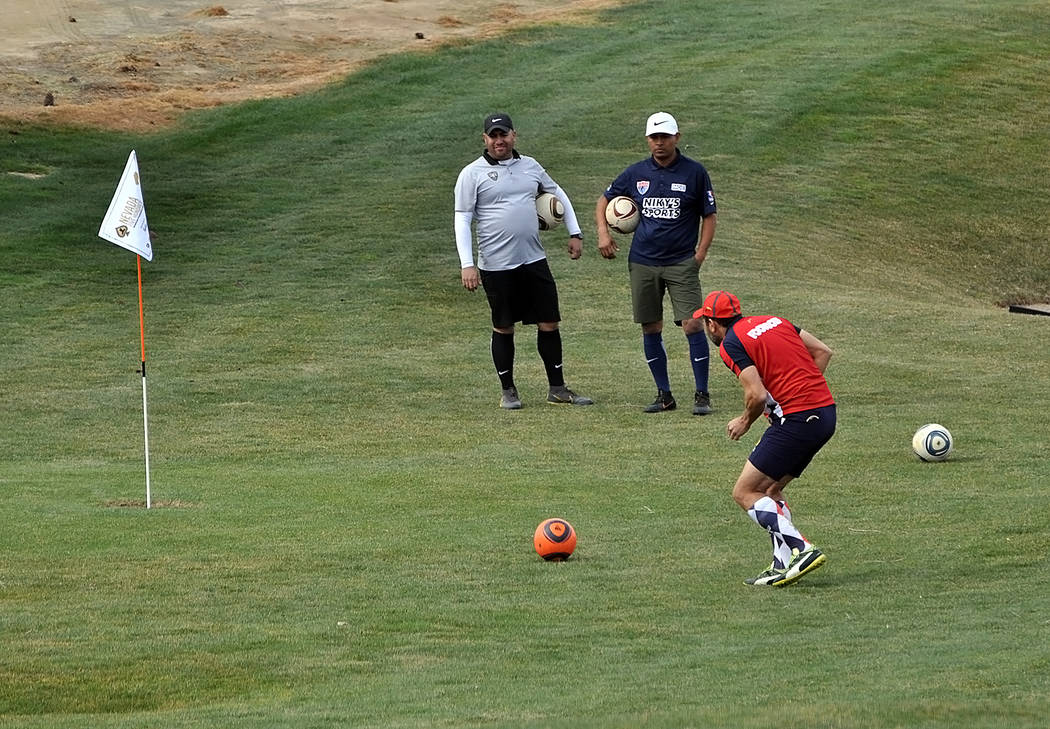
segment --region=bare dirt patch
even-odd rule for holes
[[[145,499],[116,499],[103,502],[104,508],[140,508],[145,509],[147,505]],[[197,505],[192,502],[189,502],[180,500],[151,500],[150,508],[191,508]]]
[[[377,57],[396,52],[432,49],[442,44],[495,35],[523,24],[545,22],[586,22],[596,10],[620,4],[621,0],[521,0],[514,2],[463,0],[232,0],[219,4],[190,0],[4,0],[5,32],[0,47],[0,117],[13,121],[43,122],[140,131],[170,124],[183,111],[257,98],[294,95],[330,83]]]

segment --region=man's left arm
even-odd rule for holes
[[[695,254],[695,259],[698,265],[702,265],[707,255],[709,249],[714,237],[717,220],[717,214],[713,213],[702,218],[701,226],[699,234],[699,240]]]
[[[564,219],[565,224],[570,236],[568,246],[568,250],[571,260],[579,259],[582,255],[582,230],[570,200],[565,192],[559,185],[555,184],[555,188],[552,192],[558,200],[562,203],[565,212]]]
[[[825,372],[827,366],[832,355],[832,352],[828,346],[819,339],[807,331],[800,329],[799,335],[821,373]]]

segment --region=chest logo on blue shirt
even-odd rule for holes
[[[498,173],[494,171],[488,171],[487,176],[494,182],[498,180]]]
[[[650,187],[650,181],[646,180],[640,180],[636,182],[636,188],[639,194],[645,195]]]
[[[679,192],[685,192],[687,188],[684,183],[672,183],[670,187],[672,191]]]

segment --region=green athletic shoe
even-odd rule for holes
[[[522,404],[515,386],[510,388],[504,389],[502,391],[499,407],[503,409],[514,410],[522,408]]]
[[[563,385],[558,387],[550,387],[547,399],[547,403],[552,404],[592,405],[594,400],[578,395],[567,387]]]
[[[794,583],[804,575],[817,569],[825,564],[827,560],[826,556],[814,545],[802,552],[793,549],[793,558],[784,571],[783,579],[771,584],[780,587]]]
[[[744,582],[748,585],[760,586],[776,584],[785,578],[785,570],[781,569],[776,569],[772,563],[767,569],[755,577],[747,578]]]

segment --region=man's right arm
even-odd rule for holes
[[[750,365],[739,373],[738,378],[744,392],[744,410],[742,414],[728,423],[727,428],[727,434],[733,440],[738,440],[749,430],[751,426],[763,413],[766,407],[769,395],[755,365]]]
[[[471,226],[473,215],[471,211],[454,211],[454,224],[456,243],[461,265],[461,278],[463,286],[470,291],[476,290],[480,283],[480,276],[474,263],[472,230]]]
[[[472,292],[480,286],[480,276],[474,262],[472,226],[477,194],[476,184],[469,165],[460,172],[454,190],[454,229],[457,249],[461,265],[461,280],[464,288]]]
[[[603,193],[597,200],[595,211],[595,221],[597,233],[598,248],[602,256],[607,259],[611,259],[615,258],[619,248],[612,236],[611,231],[606,218],[606,210],[609,200]]]

